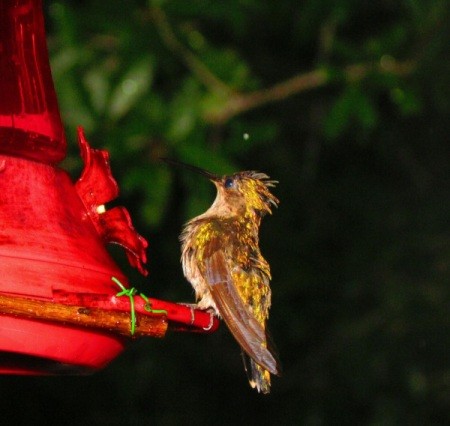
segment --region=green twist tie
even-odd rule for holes
[[[116,277],[111,277],[112,281],[116,283],[120,287],[122,291],[116,294],[116,297],[128,296],[130,301],[130,334],[133,336],[135,332],[136,320],[134,297],[137,292],[136,288],[132,287],[133,288],[127,289]],[[167,315],[167,310],[154,310],[151,308],[151,304],[147,296],[140,292],[139,296],[143,298],[146,302],[144,308],[148,312],[158,314],[162,314]]]

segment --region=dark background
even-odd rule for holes
[[[149,240],[149,279],[142,278],[126,264],[123,252],[110,251],[134,285],[150,296],[168,300],[193,302],[193,292],[180,271],[178,234],[184,221],[204,211],[215,197],[212,185],[198,176],[170,169],[157,160],[164,155],[223,173],[247,169],[262,170],[281,183],[274,191],[281,201],[280,208],[262,222],[261,247],[272,268],[273,304],[269,323],[284,366],[284,377],[274,379],[271,396],[259,395],[247,385],[238,348],[224,326],[214,335],[169,334],[162,340],[144,339],[131,343],[125,352],[104,370],[90,377],[30,378],[0,377],[0,416],[14,424],[176,425],[180,424],[395,425],[448,424],[450,400],[450,263],[449,26],[448,3],[444,0],[375,1],[273,0],[60,1],[44,0],[52,69],[71,152],[62,165],[75,179],[82,168],[75,142],[75,126],[83,125],[92,146],[110,150],[113,173],[122,189],[117,204],[126,205],[139,232]],[[254,102],[230,115],[242,99]],[[303,75],[303,85],[289,84],[289,79]]]

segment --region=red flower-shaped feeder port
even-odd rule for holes
[[[163,337],[168,326],[183,330],[209,332],[217,329],[218,321],[208,313],[174,303],[162,301],[127,292],[121,296],[118,282],[127,287],[127,280],[106,251],[105,244],[110,242],[124,246],[131,264],[145,275],[147,241],[134,230],[127,210],[121,206],[106,210],[105,204],[117,197],[118,187],[110,172],[107,152],[90,148],[80,128],[79,143],[85,167],[75,186],[65,171],[54,165],[65,157],[66,145],[49,66],[41,4],[41,0],[3,0],[0,4],[0,75],[0,217],[0,373],[31,374],[58,374],[88,372],[101,368],[122,351],[131,335]]]

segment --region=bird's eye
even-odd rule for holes
[[[234,185],[234,179],[230,178],[227,178],[224,183],[225,188],[228,189],[232,188]]]

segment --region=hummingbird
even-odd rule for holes
[[[270,266],[261,253],[259,246],[259,228],[263,217],[279,204],[279,200],[269,191],[278,182],[270,179],[266,174],[254,171],[245,171],[223,176],[219,176],[198,167],[168,159],[162,159],[169,164],[183,167],[207,177],[217,188],[216,198],[209,209],[186,223],[180,236],[181,246],[181,260],[183,273],[194,289],[197,302],[197,308],[211,311],[224,321],[241,348],[245,367],[251,387],[265,394],[270,392],[271,374],[280,375],[281,369],[277,354],[266,327],[271,301],[271,291],[269,283],[271,279]]]

